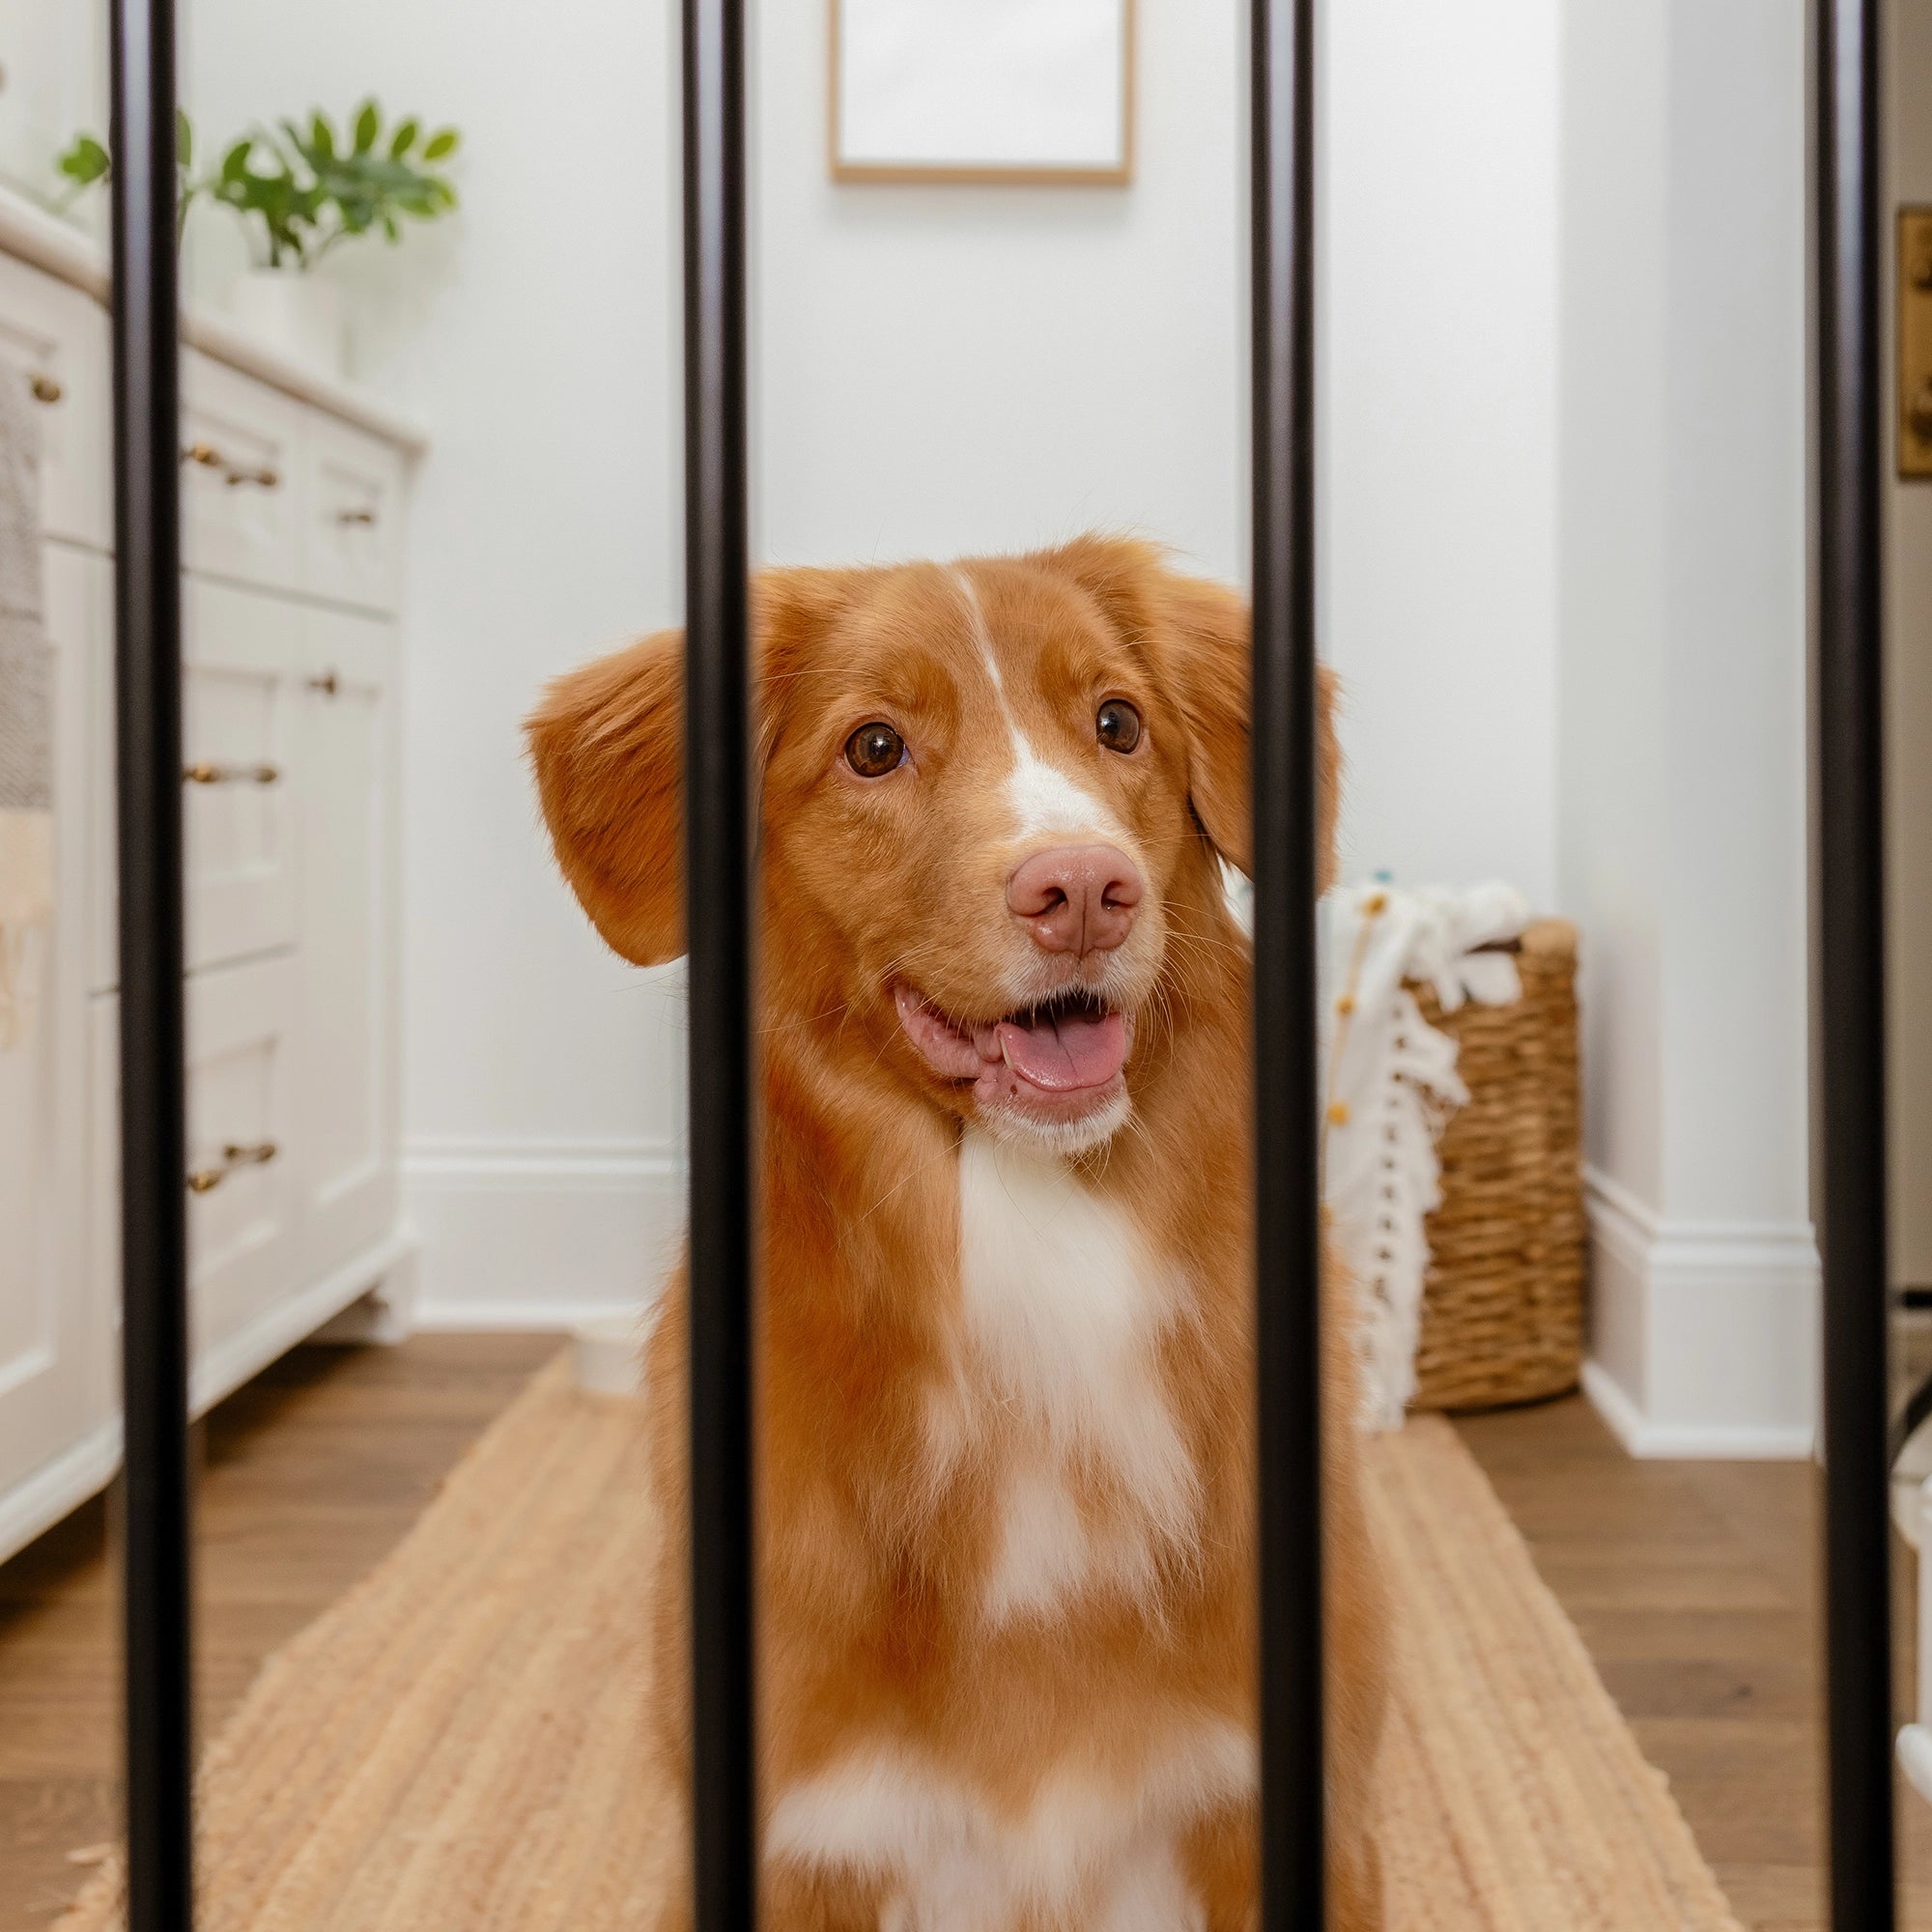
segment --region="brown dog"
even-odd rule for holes
[[[1170,573],[1148,546],[1093,538],[1030,556],[866,570],[772,572],[759,580],[764,1251],[760,1373],[760,1713],[764,1924],[790,1932],[1237,1931],[1256,1922],[1249,952],[1224,902],[1219,860],[1245,867],[1249,842],[1247,612],[1236,594]],[[599,930],[625,958],[654,964],[681,952],[681,638],[667,632],[558,681],[528,727],[543,805],[562,868]],[[1360,1503],[1353,1362],[1338,1308],[1328,1326],[1332,1926],[1361,1932],[1382,1924],[1369,1787],[1382,1703],[1381,1598]],[[684,1545],[686,1300],[682,1279],[670,1283],[646,1370],[667,1554],[657,1584],[660,1738],[677,1767],[688,1759]],[[1334,754],[1324,720],[1324,797],[1332,824]]]

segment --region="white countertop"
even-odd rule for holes
[[[323,373],[244,332],[229,318],[201,304],[186,304],[183,316],[183,340],[207,355],[417,456],[428,447],[429,434],[422,421],[343,380]],[[16,257],[105,302],[111,290],[107,256],[87,236],[15,191],[0,185],[0,251]]]

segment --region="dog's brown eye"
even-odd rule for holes
[[[1142,724],[1140,715],[1133,705],[1123,700],[1109,700],[1100,707],[1096,719],[1096,733],[1101,746],[1119,753],[1128,753],[1134,750],[1141,736]]]
[[[848,740],[845,749],[846,761],[856,773],[867,778],[883,777],[896,768],[903,760],[905,749],[902,737],[891,726],[881,722],[875,722],[858,728]]]

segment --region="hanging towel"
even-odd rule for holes
[[[26,965],[30,938],[49,923],[53,901],[51,653],[45,634],[40,542],[40,421],[28,384],[16,369],[0,371],[0,1052],[18,1041],[28,1022]]]
[[[1529,921],[1529,905],[1516,890],[1500,884],[1407,891],[1372,883],[1339,888],[1325,901],[1322,985],[1326,1109],[1323,1127],[1323,1189],[1335,1239],[1362,1296],[1360,1339],[1367,1426],[1399,1429],[1415,1388],[1415,1359],[1428,1262],[1426,1218],[1440,1203],[1437,1139],[1450,1115],[1470,1097],[1457,1070],[1456,1042],[1427,1024],[1406,982],[1428,982],[1445,1012],[1465,1004],[1505,1005],[1520,997],[1520,980],[1510,953],[1474,950],[1518,937]]]

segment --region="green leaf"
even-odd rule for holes
[[[68,150],[58,158],[57,168],[62,175],[82,186],[91,185],[106,179],[111,172],[111,162],[107,148],[92,135],[77,135]]]
[[[176,113],[177,157],[179,164],[184,170],[191,166],[193,151],[193,131],[191,120],[185,110],[178,108]]]
[[[424,144],[422,120],[412,116],[386,132],[378,99],[363,99],[341,130],[319,109],[299,123],[283,119],[273,132],[258,128],[226,150],[220,169],[198,186],[252,227],[270,263],[310,269],[341,243],[380,231],[394,242],[411,221],[435,220],[456,207],[455,189],[430,163],[453,154],[461,139],[455,128],[440,128]]]

